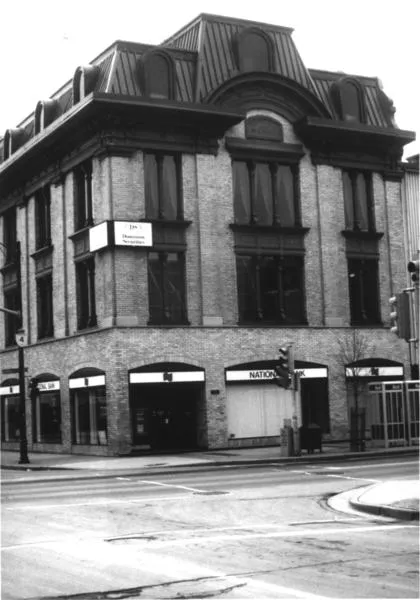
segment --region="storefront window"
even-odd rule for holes
[[[90,388],[73,389],[72,396],[72,410],[73,444],[90,445],[107,445],[107,423],[106,404],[105,387]]]
[[[61,428],[60,405],[60,397],[59,393],[40,393],[33,402],[34,441],[37,443],[61,443]]]
[[[6,395],[2,397],[1,407],[2,411],[2,441],[11,442],[19,441],[20,437],[20,427],[19,422],[20,418],[19,409],[19,395],[7,396]]]

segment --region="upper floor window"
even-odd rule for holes
[[[96,308],[95,283],[95,267],[94,258],[90,258],[76,263],[76,291],[77,313],[77,325],[79,330],[97,325]]]
[[[150,324],[182,324],[187,322],[185,295],[185,256],[183,252],[150,252],[148,258],[148,280]]]
[[[283,165],[273,162],[261,162],[233,160],[233,183],[235,222],[239,224],[268,225],[279,225],[285,227],[295,227],[300,225],[300,220],[298,200],[298,191],[297,168],[287,165]]]
[[[15,335],[21,324],[21,319],[18,320],[13,314],[4,313],[5,339],[5,347],[16,345]],[[20,291],[17,284],[16,284],[4,290],[3,304],[5,308],[16,311],[22,310],[21,309]]]
[[[377,259],[356,258],[348,258],[348,270],[350,302],[351,325],[363,325],[380,323],[378,263]]]
[[[298,256],[254,255],[240,255],[236,256],[238,292],[239,318],[241,323],[252,323],[257,322],[277,324],[300,323],[305,323],[303,258]]]
[[[180,220],[183,218],[182,209],[182,180],[181,157],[178,155],[172,155],[145,153],[144,160],[145,195],[146,209],[146,217],[150,219],[175,220]]]
[[[36,249],[44,248],[51,245],[51,226],[50,203],[50,186],[45,186],[36,192],[35,197],[35,217]]]
[[[364,231],[372,231],[376,228],[374,224],[373,205],[372,178],[369,172],[349,171],[343,171],[343,188],[345,216],[345,224],[347,230]]]
[[[73,104],[77,103],[83,98],[94,90],[97,79],[100,71],[99,67],[91,65],[79,66],[76,70],[73,79]]]
[[[46,101],[39,101],[36,106],[34,119],[35,123],[35,134],[39,133],[53,121],[57,116],[59,106],[57,100],[48,100]]]
[[[5,260],[6,264],[15,262],[17,257],[17,231],[16,212],[16,208],[14,207],[7,210],[3,215],[3,248],[5,255]]]
[[[172,59],[166,52],[158,51],[153,51],[144,55],[139,65],[139,75],[141,83],[141,87],[146,95],[152,98],[159,99],[172,99],[174,96],[174,67]]]
[[[92,199],[92,163],[89,159],[77,167],[74,171],[74,186],[75,208],[75,230],[78,230],[93,224]]]
[[[333,104],[338,115],[341,120],[351,122],[362,123],[366,122],[366,113],[363,87],[356,79],[345,77],[335,82],[331,88],[331,93]]]
[[[240,71],[246,72],[253,71],[272,71],[272,46],[269,37],[263,32],[255,28],[251,28],[244,31],[239,34],[237,42],[237,60]]]
[[[52,274],[50,273],[37,278],[37,312],[38,334],[38,338],[40,339],[53,336],[53,297]]]
[[[4,137],[3,144],[3,150],[4,160],[8,159],[19,147],[23,145],[26,140],[26,133],[24,129],[18,128],[20,129],[10,129],[6,130]]]

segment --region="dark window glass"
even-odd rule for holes
[[[270,55],[267,40],[261,35],[256,32],[248,32],[241,36],[239,46],[239,55],[240,71],[270,71]]]
[[[38,328],[38,338],[50,337],[53,336],[53,300],[52,279],[52,275],[50,274],[37,278],[37,306]]]
[[[16,213],[16,209],[12,208],[5,212],[3,216],[3,242],[4,246],[5,258],[6,263],[12,263],[16,261],[17,251],[17,236]]]
[[[2,441],[9,442],[9,441],[14,442],[20,440],[20,410],[19,395],[1,396],[2,422]]]
[[[74,183],[75,205],[75,231],[90,226],[93,224],[92,201],[92,165],[91,161],[87,161],[76,168],[74,172]]]
[[[376,228],[374,226],[373,209],[373,199],[371,174],[366,172],[348,171],[343,171],[343,186],[346,229],[360,231],[372,231]]]
[[[36,249],[44,248],[51,244],[51,227],[50,204],[50,187],[45,187],[37,191],[35,198],[35,213],[36,245]]]
[[[33,401],[32,406],[32,415],[34,427],[34,441],[37,443],[61,443],[61,427],[60,404],[60,396],[58,392],[50,392],[48,393],[39,393]]]
[[[237,272],[239,315],[241,322],[260,322],[286,324],[291,323],[303,323],[305,319],[303,279],[303,259],[298,257],[262,256],[249,256],[237,255]]]
[[[157,98],[164,98],[169,99],[171,95],[170,84],[170,66],[168,60],[160,54],[152,54],[148,56],[145,64],[147,87],[147,93],[150,97]]]
[[[72,440],[74,444],[91,445],[107,445],[107,412],[105,390],[104,386],[97,388],[85,388],[73,390],[71,395],[72,411]]]
[[[154,219],[173,220],[182,219],[181,184],[181,168],[180,157],[173,155],[154,154],[144,153],[146,217],[150,219]]]
[[[5,333],[5,347],[15,345],[15,337],[16,331],[21,327],[21,321],[11,314],[4,313]],[[18,287],[14,286],[4,291],[4,307],[11,310],[20,311],[20,295]]]
[[[76,263],[76,286],[77,308],[78,329],[84,329],[90,327],[96,326],[97,322],[96,311],[95,286],[95,265],[93,257],[86,260]]]
[[[350,82],[346,82],[342,84],[341,91],[341,103],[343,120],[350,121],[362,121],[361,116],[360,98],[360,94],[359,90],[356,85]]]
[[[154,324],[178,324],[186,322],[185,289],[185,258],[183,253],[169,252],[150,252],[148,259],[149,308],[150,316],[150,322]]]
[[[351,318],[351,323],[355,325],[362,324],[380,323],[379,302],[378,263],[375,259],[348,259],[348,268]]]
[[[233,165],[233,183],[235,222],[239,224],[278,225],[286,227],[294,227],[299,226],[297,171],[293,167],[274,163],[247,162],[234,160]]]

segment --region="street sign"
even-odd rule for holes
[[[20,330],[16,333],[15,338],[16,344],[21,347],[26,346],[27,344],[27,335],[25,331],[26,330]]]

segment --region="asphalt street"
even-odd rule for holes
[[[133,475],[75,480],[2,483],[2,599],[7,600],[45,598],[86,600],[120,598],[320,598],[418,598],[418,524],[354,513],[343,505],[330,505],[331,496],[376,482],[418,478],[419,463],[415,457],[393,457],[385,460],[305,465],[267,465],[250,468],[226,467],[198,472],[145,476]]]

